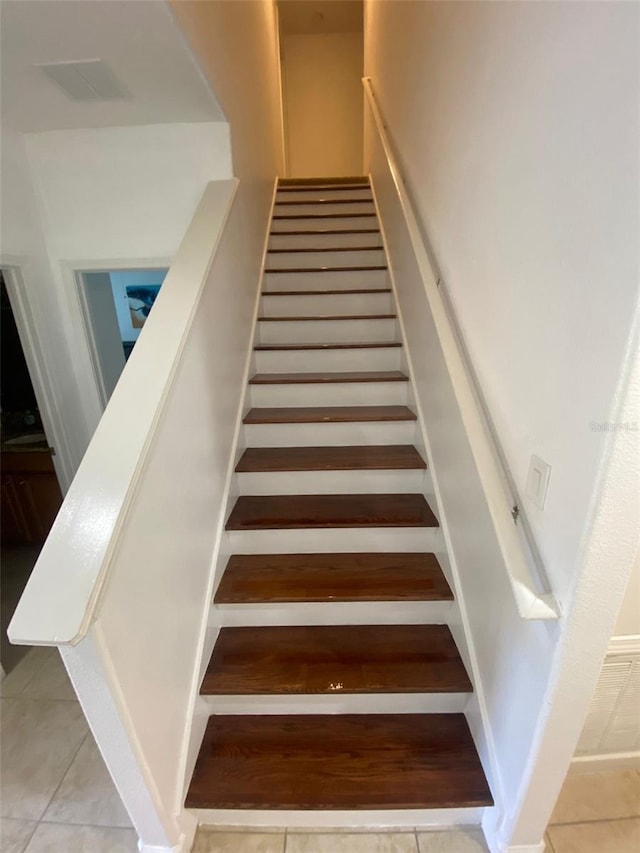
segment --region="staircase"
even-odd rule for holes
[[[441,810],[449,810],[441,822],[455,824],[477,819],[477,810],[493,802],[463,711],[473,688],[448,626],[454,597],[436,555],[445,553],[412,399],[412,393],[370,186],[366,178],[279,181],[255,343],[255,372],[249,381],[243,452],[236,468],[238,496],[226,522],[230,558],[214,597],[215,620],[222,625],[200,691],[212,710],[186,799],[187,807],[206,811],[211,823],[217,810],[327,811],[417,810],[425,824]]]

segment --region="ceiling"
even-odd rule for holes
[[[25,132],[180,122],[224,121],[224,115],[198,67],[184,37],[164,0],[9,0],[0,2],[1,121],[14,129]],[[37,67],[43,64],[101,59],[126,94],[124,99],[77,101],[67,95]]]
[[[314,34],[348,32],[359,32],[363,30],[363,0],[279,0],[278,4],[281,30],[282,34]]]

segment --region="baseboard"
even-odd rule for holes
[[[570,774],[579,774],[614,770],[633,769],[640,770],[640,751],[634,751],[630,752],[626,752],[592,755],[576,756],[572,761],[569,770]]]
[[[634,635],[621,635],[612,637],[609,643],[607,651],[607,657],[620,655],[631,656],[640,656],[640,634]]]

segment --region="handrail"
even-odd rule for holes
[[[105,410],[38,559],[7,631],[12,643],[36,645],[77,645],[86,635],[99,609],[101,594],[107,583],[116,545],[135,494],[202,295],[239,183],[236,178],[209,183],[169,270],[150,317]]]
[[[473,373],[465,356],[465,349],[438,285],[439,281],[434,272],[433,264],[425,245],[418,219],[404,185],[386,130],[386,126],[375,98],[370,77],[366,77],[362,80],[367,100],[406,222],[415,258],[432,314],[445,361],[484,493],[495,532],[507,569],[518,612],[524,620],[554,620],[559,618],[560,608],[552,592],[536,590],[536,581],[545,576],[537,556],[538,552],[528,527],[518,528],[509,489],[510,478],[503,466],[503,456],[498,447],[479,398],[480,393],[473,380]]]

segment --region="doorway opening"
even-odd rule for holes
[[[154,269],[130,269],[84,272],[78,275],[78,286],[82,311],[97,384],[104,406],[106,406],[151,311],[168,270],[164,268]]]
[[[46,434],[10,298],[4,271],[0,271],[0,428],[2,473],[0,480],[0,557],[2,564],[0,583],[0,661],[5,672],[10,671],[28,651],[27,647],[10,645],[6,635],[6,630],[42,547],[62,503],[62,494],[53,463],[53,451]]]
[[[302,178],[315,177],[349,177],[362,175],[363,168],[364,94],[362,84],[364,65],[363,0],[304,0],[278,0],[278,10],[284,133],[287,166],[286,177]]]

